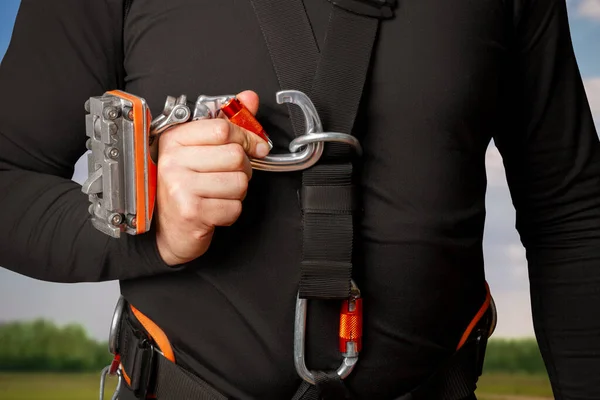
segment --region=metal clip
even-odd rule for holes
[[[343,357],[342,362],[336,372],[341,379],[345,379],[353,370],[358,360],[362,344],[362,300],[360,297],[360,292],[354,281],[351,281],[351,291],[350,298],[342,303],[342,311],[340,314],[340,351]],[[305,347],[307,304],[307,299],[301,299],[298,294],[296,305],[294,337],[294,360],[296,371],[301,378],[310,384],[315,385],[315,380],[314,376],[306,366],[305,357]]]
[[[346,134],[330,132],[323,132],[322,124],[315,107],[309,97],[300,91],[291,90],[277,92],[276,96],[278,104],[289,103],[294,104],[301,108],[305,118],[305,133],[290,143],[290,153],[280,154],[271,154],[261,159],[251,159],[251,164],[254,169],[275,172],[297,171],[307,169],[316,163],[322,155],[324,148],[323,142],[330,141],[344,142],[352,145],[360,151],[360,145],[354,137]],[[162,114],[152,121],[151,130],[151,137],[156,136],[172,126],[192,120],[196,120],[216,118],[223,112],[223,108],[234,99],[235,95],[208,96],[202,95],[197,98],[195,104],[189,103],[184,95],[176,99],[172,95],[168,97]],[[259,136],[264,137],[272,148],[272,143],[269,138],[259,134]]]
[[[110,370],[111,366],[109,365],[102,370],[101,375],[99,395],[99,400],[104,400],[104,392],[106,379],[107,375],[110,375]],[[113,394],[110,400],[117,400],[121,389],[123,379],[121,370],[117,369],[115,373],[118,377],[117,385]]]
[[[124,297],[120,296],[114,310],[110,328],[109,333],[108,347],[111,354],[116,355],[118,354],[118,346],[117,348],[118,340],[118,336],[121,322],[126,305],[126,301]]]
[[[317,162],[323,153],[324,146],[321,141],[316,143],[309,143],[301,149],[290,150],[290,153],[278,154],[270,154],[261,159],[251,159],[251,164],[254,169],[275,172],[297,171],[309,168]],[[293,90],[277,91],[276,98],[278,104],[289,103],[297,105],[302,110],[305,121],[305,134],[301,136],[317,132],[322,132],[322,125],[315,107],[309,97],[300,91]]]
[[[120,296],[114,311],[110,328],[109,335],[108,345],[110,353],[114,355],[112,363],[104,368],[101,373],[100,384],[99,399],[104,400],[104,394],[106,378],[108,375],[117,376],[118,380],[116,388],[111,400],[117,400],[122,384],[122,373],[119,366],[120,357],[118,351],[118,335],[120,328],[121,321],[126,304],[125,297]]]
[[[236,97],[234,95],[210,96],[202,95],[198,97],[194,107],[193,118],[195,120],[217,118],[221,112],[223,106]]]
[[[314,105],[308,96],[302,92],[295,90],[285,90],[277,92],[276,97],[278,104],[288,103],[297,105],[303,112],[305,123],[305,133],[295,138],[289,145],[289,153],[277,154],[271,154],[261,159],[252,159],[251,163],[254,169],[275,172],[282,172],[304,170],[309,168],[318,162],[324,151],[324,142],[340,142],[349,144],[354,147],[359,155],[363,153],[359,141],[351,135],[343,133],[333,132],[324,132],[320,118]]]
[[[492,336],[495,331],[497,324],[497,309],[493,296],[490,295],[490,306],[492,314],[488,336],[488,338]]]
[[[164,108],[161,114],[151,121],[150,134],[151,138],[154,138],[172,126],[187,122],[190,118],[191,114],[186,95],[182,95],[177,98],[171,96],[167,96]]]

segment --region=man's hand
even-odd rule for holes
[[[225,119],[211,119],[190,122],[173,128],[161,134],[159,142],[157,189],[157,244],[159,252],[165,263],[172,266],[190,261],[204,254],[210,246],[215,226],[229,226],[236,221],[242,210],[242,201],[245,197],[252,172],[249,156],[255,158],[261,158],[267,155],[269,150],[268,144],[257,135],[229,122]],[[246,91],[239,94],[238,98],[254,115],[258,108],[258,97],[254,92]]]

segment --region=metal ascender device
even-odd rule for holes
[[[195,102],[189,102],[184,94],[177,98],[168,96],[162,113],[153,120],[150,109],[144,99],[122,91],[110,91],[101,96],[90,98],[85,105],[86,113],[86,134],[88,138],[86,145],[90,152],[88,156],[88,178],[82,186],[82,191],[89,196],[90,205],[89,210],[94,228],[117,239],[122,232],[132,235],[142,234],[149,230],[153,214],[156,194],[158,141],[159,135],[171,127],[193,120],[216,118],[222,113],[231,121],[259,135],[272,146],[271,142],[262,127],[247,108],[234,95],[216,96],[199,96]]]
[[[156,200],[158,144],[159,135],[173,126],[195,120],[215,118],[222,114],[231,122],[259,135],[273,148],[272,142],[261,125],[254,116],[234,95],[212,96],[201,95],[192,103],[184,94],[178,97],[168,96],[162,112],[154,120],[145,99],[123,91],[115,90],[89,99],[85,104],[88,157],[88,177],[82,186],[83,193],[87,194],[90,202],[89,210],[93,227],[108,235],[118,239],[122,233],[137,235],[147,232],[150,228]],[[303,93],[293,89],[277,92],[277,102],[297,105],[304,114],[305,133],[296,137],[289,145],[289,153],[272,154],[260,159],[250,159],[253,169],[276,172],[295,171],[307,169],[316,163],[322,155],[325,142],[341,142],[350,144],[360,152],[360,143],[351,135],[333,132],[323,132],[321,121],[311,100]]]

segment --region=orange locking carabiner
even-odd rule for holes
[[[359,353],[362,347],[362,333],[363,311],[362,299],[360,296],[360,291],[354,281],[351,281],[351,291],[349,299],[343,301],[340,314],[339,331],[339,349],[343,357],[342,363],[336,372],[342,380],[349,376],[358,361]],[[314,376],[306,366],[305,357],[305,347],[307,304],[307,299],[302,299],[297,295],[294,336],[294,362],[298,375],[307,382],[313,385],[315,384],[315,380]]]

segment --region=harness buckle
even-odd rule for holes
[[[339,350],[343,357],[342,363],[336,371],[341,380],[349,376],[357,363],[359,358],[359,353],[362,348],[362,328],[363,314],[362,299],[360,296],[360,290],[356,284],[352,279],[351,284],[351,292],[349,298],[343,301],[340,314],[339,339]],[[297,373],[304,380],[310,384],[315,385],[315,378],[313,373],[307,368],[305,360],[305,344],[307,309],[307,300],[299,297],[298,294],[296,304],[294,338],[294,361]]]
[[[155,348],[149,339],[144,337],[140,341],[136,350],[139,353],[135,355],[135,362],[132,368],[130,379],[131,383],[130,386],[136,397],[140,399],[146,399],[150,387],[154,364],[155,356]]]

